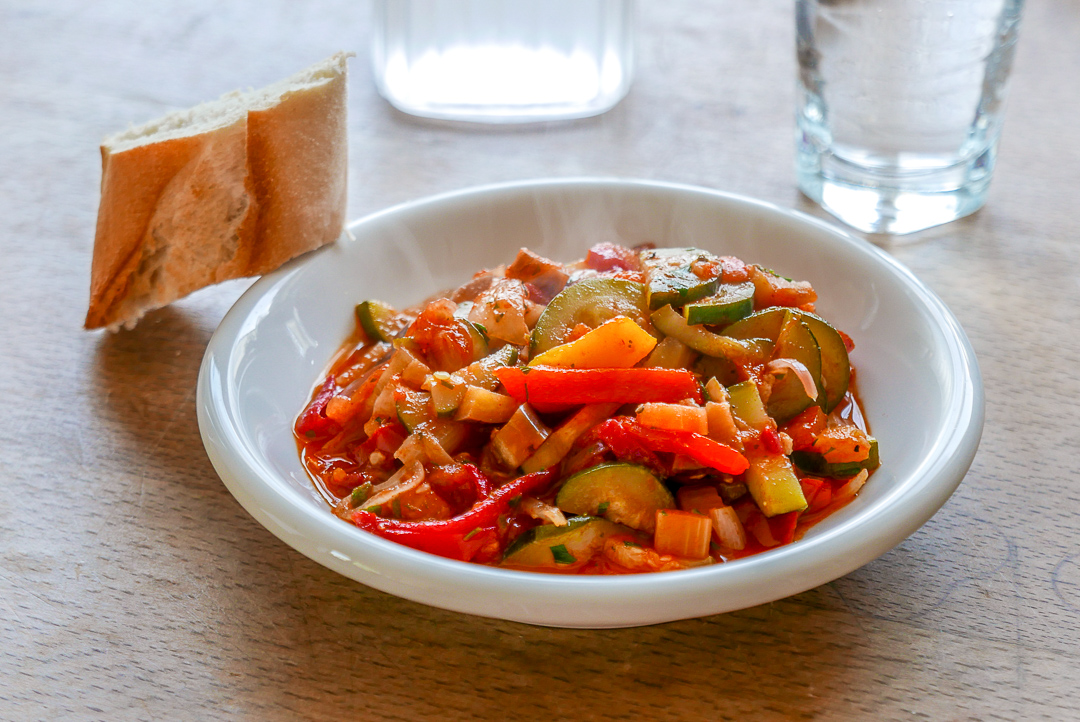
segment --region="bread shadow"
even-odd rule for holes
[[[99,413],[124,435],[117,439],[125,453],[138,459],[157,452],[164,444],[172,455],[181,455],[185,460],[194,461],[204,456],[199,438],[194,405],[196,383],[202,356],[212,331],[199,324],[193,316],[179,309],[166,307],[147,314],[134,329],[103,334],[97,346],[95,362],[92,366]]]

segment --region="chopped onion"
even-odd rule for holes
[[[424,467],[420,462],[414,462],[413,464],[404,466],[383,483],[373,487],[372,494],[364,503],[365,508],[376,506],[390,502],[398,496],[419,486],[425,479]]]
[[[818,393],[817,387],[812,375],[803,363],[794,359],[786,358],[775,359],[766,365],[766,371],[775,376],[785,374],[785,368],[793,372],[801,383],[808,398],[816,401]]]
[[[869,475],[867,470],[863,469],[833,493],[833,501],[845,501],[855,496],[865,483]]]
[[[723,546],[733,550],[743,550],[746,545],[746,534],[738,515],[732,507],[723,507],[721,508],[712,508],[708,512],[713,524],[713,532],[719,543]]]
[[[524,497],[521,502],[519,508],[531,517],[535,519],[539,519],[560,527],[568,525],[568,523],[562,511],[556,507],[548,504],[532,497]]]

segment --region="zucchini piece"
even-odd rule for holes
[[[779,335],[790,309],[783,307],[772,307],[757,312],[730,325],[721,332],[723,336],[738,339],[767,339],[775,343]]]
[[[821,356],[818,344],[810,329],[795,314],[788,312],[785,317],[785,322],[778,336],[773,357],[791,359],[803,364],[813,379],[816,387],[816,398],[810,398],[797,375],[789,370],[785,374],[776,376],[766,406],[767,413],[774,418],[778,424],[788,421],[824,397],[821,379]]]
[[[523,403],[516,410],[507,422],[491,438],[492,449],[502,462],[510,469],[516,469],[541,446],[551,433],[550,428],[545,425],[527,403]]]
[[[392,342],[401,330],[407,325],[406,320],[387,304],[376,300],[365,300],[356,306],[355,311],[360,328],[371,342]]]
[[[467,319],[461,319],[462,322],[470,338],[472,347],[472,361],[477,361],[484,358],[488,355],[490,343],[489,338],[483,326]]]
[[[426,383],[424,388],[429,390],[435,412],[438,417],[452,417],[460,404],[465,392],[467,385],[460,376],[443,371],[437,371],[431,374],[430,388]]]
[[[643,284],[619,279],[595,278],[581,281],[566,287],[552,299],[538,319],[530,339],[530,356],[536,356],[561,343],[578,324],[584,324],[593,330],[614,317],[627,316],[649,330],[646,300],[646,290]]]
[[[845,397],[850,381],[851,367],[846,345],[838,331],[825,320],[816,315],[801,311],[792,310],[798,317],[812,332],[820,348],[821,360],[821,377],[824,394],[823,398],[819,403],[825,413],[831,412]]]
[[[543,525],[532,528],[517,538],[504,553],[502,565],[515,567],[570,570],[582,566],[594,556],[602,551],[605,539],[612,535],[631,534],[631,530],[604,519],[588,516],[570,517],[566,526]]]
[[[739,365],[732,360],[724,357],[701,356],[693,366],[693,371],[703,379],[716,378],[722,385],[727,386],[739,383],[744,377]]]
[[[750,353],[748,348],[738,340],[710,332],[699,326],[690,326],[683,317],[668,304],[650,314],[654,326],[665,335],[677,339],[694,350],[712,357],[721,357],[737,360],[746,358]]]
[[[787,314],[792,314],[809,328],[819,347],[821,388],[824,392],[818,402],[826,414],[844,399],[850,380],[850,362],[844,342],[838,331],[826,321],[818,316],[795,308],[773,307],[755,313],[723,330],[722,335],[737,339],[765,338],[776,342]]]
[[[738,284],[722,284],[713,296],[683,306],[683,313],[688,323],[692,325],[702,324],[715,325],[729,324],[749,316],[753,311],[755,286],[751,281]]]
[[[716,259],[710,254],[697,248],[664,248],[642,251],[639,256],[645,269],[648,306],[651,311],[667,305],[680,306],[706,297],[716,293],[719,285],[719,277],[703,279],[693,272],[692,267],[695,262],[708,262]]]
[[[770,517],[785,513],[805,510],[808,505],[791,462],[785,455],[768,455],[749,458],[749,466],[744,476],[745,482],[755,502],[765,516]]]
[[[397,410],[397,417],[406,427],[410,434],[416,431],[416,427],[425,422],[435,419],[435,410],[431,403],[431,394],[425,391],[413,391],[407,386],[398,383],[394,390],[394,405]]]
[[[671,493],[649,469],[638,465],[623,463],[608,463],[589,468],[575,474],[565,481],[555,498],[555,505],[565,512],[603,517],[608,520],[651,533],[655,528],[656,510],[676,508],[675,500]]]
[[[422,424],[436,418],[430,394],[426,392],[413,390],[400,384],[394,390],[394,400],[398,418],[410,433],[414,431]]]
[[[869,439],[870,447],[868,458],[860,462],[828,463],[823,456],[817,453],[808,451],[796,451],[791,454],[791,459],[801,470],[814,475],[840,479],[852,477],[864,469],[872,471],[880,465],[877,439],[872,437]]]
[[[642,365],[646,367],[675,368],[688,368],[698,357],[698,353],[673,337],[667,336],[660,341],[653,349]]]
[[[756,384],[748,380],[728,387],[729,402],[733,413],[751,428],[761,430],[770,424],[770,419],[761,400]]]
[[[498,388],[500,382],[494,372],[496,368],[516,365],[518,356],[518,346],[506,345],[498,350],[471,364],[455,374],[461,377],[470,385],[477,386],[492,391]]]

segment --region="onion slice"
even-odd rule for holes
[[[773,375],[783,375],[789,370],[794,373],[802,385],[807,397],[816,401],[818,394],[817,386],[811,374],[805,365],[801,362],[797,360],[788,358],[780,358],[770,361],[765,368],[767,372]]]

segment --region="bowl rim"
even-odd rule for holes
[[[702,614],[726,612],[790,596],[843,576],[892,548],[924,524],[954,492],[974,459],[982,432],[985,411],[981,376],[973,349],[957,319],[942,301],[904,266],[883,251],[826,221],[752,197],[686,184],[626,178],[582,177],[522,180],[476,186],[411,200],[377,211],[348,224],[342,239],[355,239],[357,231],[384,218],[485,196],[499,197],[530,189],[576,188],[659,191],[708,196],[731,204],[749,206],[819,230],[857,255],[873,257],[910,290],[938,324],[945,339],[949,366],[957,384],[930,454],[890,492],[867,509],[820,535],[733,562],[682,571],[609,577],[557,575],[497,568],[435,557],[371,535],[314,506],[295,503],[285,484],[275,483],[276,472],[247,447],[237,429],[237,399],[227,369],[234,369],[235,340],[253,326],[252,313],[278,293],[282,284],[335,243],[294,260],[255,282],[229,310],[208,344],[199,373],[196,402],[201,438],[215,470],[238,502],[275,536],[319,563],[360,582],[412,600],[455,611],[540,624],[574,627],[632,626],[703,615],[674,612],[673,616],[635,611],[678,595],[699,598],[729,586],[739,591]],[[476,596],[503,595],[512,584],[514,593],[531,595],[534,602],[516,611],[490,613],[450,597],[432,599],[433,590],[466,585]],[[536,611],[555,600],[571,607],[582,604],[616,605],[619,623],[581,622],[581,614]],[[897,497],[912,497],[897,514]],[[807,559],[820,558],[811,567],[817,573],[807,574]],[[755,585],[763,576],[772,581],[769,585]],[[625,600],[632,591],[633,605]]]

